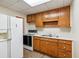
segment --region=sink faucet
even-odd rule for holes
[[[56,39],[57,38],[60,36],[56,35]]]
[[[47,35],[50,37],[52,37],[52,34]]]

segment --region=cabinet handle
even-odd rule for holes
[[[65,41],[64,42],[65,44]]]
[[[64,50],[66,47],[65,46],[61,49]]]
[[[64,45],[64,50],[66,48]]]
[[[71,53],[71,51],[69,50],[66,52]]]
[[[17,23],[16,26],[17,28]]]
[[[64,53],[64,58],[66,56]]]

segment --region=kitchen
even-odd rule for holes
[[[78,49],[79,41],[78,25],[79,23],[78,24],[79,7],[78,9],[79,0],[49,0],[41,1],[43,0],[38,0],[34,2],[33,0],[29,1],[30,0],[9,0],[11,1],[5,0],[0,0],[0,58],[32,58],[79,58],[78,53],[79,55],[79,47]]]

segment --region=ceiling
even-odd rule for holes
[[[22,0],[0,0],[0,6],[2,6],[10,9],[24,14],[30,14],[39,12],[48,10],[57,8],[69,5],[71,4],[71,0],[52,0],[49,2],[42,4],[38,6],[32,7],[30,6]]]

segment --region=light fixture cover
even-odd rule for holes
[[[23,0],[32,7],[45,3],[51,1],[49,0]]]

